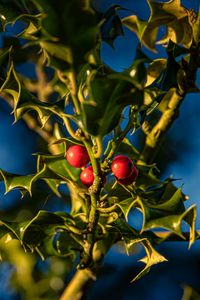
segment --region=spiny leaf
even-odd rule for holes
[[[122,35],[124,34],[121,21],[117,13],[118,10],[122,9],[121,7],[117,5],[114,5],[110,7],[102,17],[103,20],[101,24],[101,37],[103,41],[107,43],[112,47],[113,47],[114,42],[117,37]]]
[[[46,165],[48,168],[50,170],[57,176],[65,181],[70,180],[77,181],[79,180],[80,170],[71,166],[67,161],[65,157],[65,153],[58,155],[52,155],[38,154],[38,171],[39,173],[42,167],[43,169],[43,165]]]
[[[187,222],[190,227],[189,248],[194,241],[195,237],[194,226],[196,218],[196,207],[192,206],[185,210],[183,203],[185,199],[181,189],[175,189],[177,190],[172,189],[170,182],[166,187],[162,197],[161,198],[160,203],[156,204],[152,204],[148,201],[144,199],[143,200],[137,197],[138,204],[143,214],[143,224],[141,232],[148,229],[157,228],[163,228],[169,230],[184,239],[181,228],[182,221]],[[152,195],[153,198],[153,192]]]
[[[9,70],[8,70],[6,79],[0,89],[0,93],[3,92],[8,94],[12,96],[14,105],[14,110],[17,106],[20,98],[21,92],[21,85],[18,77],[13,65],[13,63],[11,63]]]
[[[73,250],[81,250],[80,244],[79,244],[66,232],[58,232],[54,238],[53,244],[54,248],[59,255],[60,256],[64,257],[71,256],[76,256],[76,252]]]
[[[136,33],[139,39],[140,40],[141,40],[145,29],[148,23],[149,22],[141,20],[135,15],[130,15],[132,16],[128,16],[122,19],[122,23],[128,28]]]
[[[135,81],[131,77],[126,74],[115,74],[111,76],[103,76],[96,71],[92,71],[89,75],[86,83],[83,87],[85,92],[85,96],[82,102],[81,102],[83,114],[83,122],[86,129],[89,133],[95,136],[99,135],[103,136],[108,133],[115,128],[119,122],[121,114],[123,109],[126,105],[135,103],[139,105],[143,102],[143,95],[142,91],[137,93],[135,86]]]
[[[55,67],[59,64],[61,67],[61,62],[65,63],[66,68],[70,68],[72,60],[73,61],[73,65],[78,66],[87,60],[86,55],[94,46],[98,32],[97,22],[95,12],[86,1],[71,0],[67,1],[61,0],[58,5],[54,0],[32,0],[40,13],[44,16],[41,22],[41,34],[42,38],[47,39],[48,45],[43,45],[49,53],[49,60]],[[57,45],[64,49],[66,46],[64,53],[67,55],[62,54],[58,48]],[[70,62],[71,63],[67,66],[66,62]],[[48,41],[55,41],[55,44],[51,42]],[[68,55],[70,51],[71,55]]]
[[[66,229],[65,222],[66,224],[67,220],[71,223],[72,217],[67,214],[66,214],[65,218],[57,213],[53,213],[45,211],[39,211],[37,215],[31,220],[20,224],[21,239],[24,243],[37,245],[37,244],[41,243],[43,238],[41,238],[40,234],[41,232],[42,237],[46,236],[47,235],[51,236],[51,235],[56,233],[56,229],[61,228]]]
[[[200,40],[200,28],[199,30],[200,26],[200,6],[199,9],[196,21],[195,22],[193,25],[192,30],[193,28],[193,33],[195,44],[196,42],[197,46]]]
[[[171,39],[174,43],[181,44],[188,48],[189,48],[192,42],[192,28],[189,17],[189,13],[185,7],[181,6],[180,0],[173,0],[166,2],[156,2],[151,0],[147,0],[150,7],[151,13],[150,17],[147,22],[144,21],[135,16],[129,16],[123,19],[123,24],[136,33],[143,44],[151,50],[155,52],[155,45],[157,37],[159,26],[163,25],[167,26],[167,33],[164,39],[159,42],[166,43]]]
[[[11,1],[7,0],[8,1],[3,1],[1,0],[0,3],[0,12],[1,10],[0,20],[3,26],[4,31],[7,24],[12,24],[16,22],[16,21],[20,19],[28,23],[38,18],[38,15],[35,15],[33,12],[35,9],[32,4],[32,1],[29,1],[28,6],[28,10],[27,8],[27,4],[25,4],[26,1],[21,0],[17,1],[19,3],[13,3],[16,1]]]
[[[155,185],[161,184],[161,182],[156,176],[153,172],[152,169],[148,170],[146,170],[146,168],[140,165],[137,165],[139,172],[138,177],[136,181],[136,185],[139,189],[144,190],[145,190]]]
[[[137,201],[131,197],[130,198],[123,200],[118,203],[115,204],[121,209],[121,210],[124,215],[124,216],[127,222],[128,220],[128,215],[131,209],[134,205],[135,203],[136,205]]]
[[[139,152],[131,143],[127,138],[124,138],[122,143],[120,143],[119,147],[117,149],[116,154],[124,153],[124,154],[128,155],[131,159],[136,160],[139,158]]]
[[[174,56],[173,55],[173,50],[169,48],[167,52],[168,56],[166,68],[160,74],[160,75],[154,83],[154,86],[156,86],[160,88],[164,91],[168,91],[170,88],[178,86],[177,85],[177,74],[180,69],[180,67],[179,63],[177,63]]]
[[[145,84],[145,86],[148,86],[152,84],[160,75],[162,71],[166,68],[167,60],[162,58],[160,59],[156,59],[152,61],[149,65],[147,69],[147,80]]]
[[[27,246],[34,251],[38,252],[41,256],[43,258],[50,255],[57,255],[61,256],[64,253],[60,253],[60,249],[62,242],[60,239],[57,239],[57,234],[58,230],[66,231],[63,235],[65,236],[65,241],[67,237],[68,245],[65,250],[64,256],[76,256],[74,250],[80,250],[80,245],[78,245],[73,238],[71,238],[67,230],[66,224],[74,224],[74,221],[72,217],[66,213],[61,213],[57,212],[53,213],[44,211],[39,211],[35,217],[29,221],[23,222],[18,224],[15,222],[0,221],[0,234],[5,238],[7,234],[11,234],[8,237],[11,241],[13,233],[15,238],[16,238],[25,246]],[[54,248],[55,241],[55,237],[57,241],[56,243],[58,247]],[[7,243],[7,239],[3,241],[1,242]]]
[[[44,57],[47,61],[47,65],[59,70],[63,72],[68,70],[72,64],[72,57],[71,53],[70,48],[67,47],[61,44],[57,43],[42,41],[40,43],[41,49],[42,47]]]
[[[167,261],[167,259],[156,251],[153,247],[149,240],[144,238],[144,239],[139,240],[140,244],[141,242],[146,252],[147,256],[142,259],[139,260],[144,263],[145,263],[145,267],[144,268],[131,282],[133,282],[139,279],[147,273],[148,273],[151,267],[156,264],[161,263],[165,261]]]
[[[43,168],[40,169],[40,171],[34,174],[28,175],[20,175],[12,174],[2,170],[0,170],[0,174],[1,174],[3,181],[4,179],[6,193],[7,193],[13,189],[19,188],[20,189],[28,191],[31,195],[32,193],[32,186],[35,181],[39,179],[46,179],[51,178],[56,179],[60,179],[60,177],[58,176],[49,169],[48,169],[46,165],[44,165]]]
[[[72,167],[67,161],[64,157],[64,154],[58,155],[44,155],[38,154],[38,166],[37,173],[32,174],[28,175],[18,175],[9,173],[3,170],[0,170],[1,178],[4,181],[6,193],[12,190],[17,188],[21,190],[22,194],[27,190],[32,196],[32,187],[33,183],[40,179],[44,180],[57,195],[60,195],[57,190],[57,188],[61,182],[70,181],[78,181],[79,179],[80,170]]]
[[[0,236],[1,238],[6,236],[9,238],[7,239],[12,239],[13,237],[19,239],[20,239],[20,232],[19,228],[18,223],[14,222],[10,222],[2,220],[0,220]],[[9,236],[6,235],[9,234]]]
[[[21,94],[21,98],[16,108],[14,108],[15,121],[17,121],[27,112],[34,110],[37,112],[42,125],[43,126],[44,126],[52,114],[55,114],[60,116],[60,114],[64,112],[64,106],[65,100],[60,100],[54,103],[50,103],[42,102],[36,99],[34,96],[24,89],[23,89]]]

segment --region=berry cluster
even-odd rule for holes
[[[111,169],[118,183],[124,185],[128,185],[134,182],[136,179],[138,175],[138,171],[136,167],[133,164],[132,160],[128,157],[124,155],[117,155],[113,160],[111,167]]]
[[[114,175],[118,183],[124,185],[128,185],[132,183],[136,180],[138,175],[138,171],[137,169],[133,164],[132,160],[128,157],[124,155],[117,155],[113,160],[111,167],[112,172]],[[88,164],[90,160],[89,156],[85,147],[80,145],[74,145],[69,147],[66,154],[66,158],[69,164],[74,167],[76,168],[80,168],[84,167]],[[87,187],[89,187],[93,184],[94,178],[93,170],[92,166],[88,166],[81,172],[80,177],[81,182]],[[105,183],[105,179],[104,182],[102,183]]]

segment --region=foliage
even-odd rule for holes
[[[24,198],[28,192],[31,196],[33,188],[38,180],[45,181],[56,196],[61,196],[59,185],[67,184],[71,198],[71,213],[39,211],[34,218],[18,222],[4,218],[0,220],[1,249],[9,254],[10,245],[18,240],[25,251],[38,253],[42,259],[53,256],[67,258],[70,266],[78,261],[77,269],[93,268],[98,261],[95,247],[99,247],[104,256],[113,243],[122,241],[128,254],[132,246],[139,243],[143,245],[146,255],[141,261],[145,264],[144,268],[133,280],[138,279],[150,270],[151,266],[167,260],[154,248],[160,243],[170,239],[184,240],[186,237],[181,228],[182,223],[186,222],[191,230],[188,237],[190,247],[196,238],[195,227],[196,210],[194,205],[186,209],[184,203],[187,198],[183,193],[181,188],[176,187],[173,178],[159,179],[157,167],[152,162],[154,153],[158,148],[162,137],[174,120],[178,109],[186,93],[198,90],[195,86],[195,75],[199,65],[199,17],[182,6],[179,0],[173,0],[163,3],[148,0],[151,12],[149,20],[142,20],[132,14],[120,20],[118,12],[122,7],[112,6],[105,14],[95,11],[90,1],[63,1],[32,0],[8,1],[0,0],[0,15],[2,30],[6,31],[3,37],[3,46],[0,51],[0,73],[1,95],[12,105],[15,122],[22,118],[29,124],[33,122],[32,129],[39,133],[49,146],[49,153],[37,153],[37,170],[35,174],[22,175],[9,173],[5,170],[0,171],[7,193],[16,188],[20,190]],[[123,25],[137,34],[139,43],[135,59],[130,68],[120,73],[113,71],[101,61],[99,51],[102,41],[106,42],[113,46],[116,38],[123,33]],[[79,177],[81,170],[71,167],[65,158],[66,150],[72,144],[83,144],[87,149],[95,176],[94,185],[88,189],[81,185]],[[108,177],[113,156],[120,153],[130,156],[139,171],[139,176],[134,185],[125,186],[115,183]],[[53,77],[43,85],[19,72],[21,63],[33,62],[44,76],[47,68],[51,69]],[[142,129],[147,136],[144,148],[140,151],[133,146],[126,136],[130,131],[134,132]],[[143,51],[142,45],[155,52],[157,43],[166,45],[167,58],[150,59]],[[129,215],[135,210],[139,210],[144,215],[141,231],[128,224]],[[10,37],[6,33],[8,24],[15,24],[19,22],[24,28],[18,35]],[[166,35],[157,42],[158,29],[162,25],[166,26]],[[128,121],[126,127],[122,129],[124,107],[129,108]],[[111,132],[113,137],[106,146],[103,141]],[[168,235],[153,230],[156,228],[168,229]],[[107,184],[102,189],[101,180],[106,174]],[[155,118],[157,111],[161,116],[157,123]],[[28,259],[33,259],[27,254]]]

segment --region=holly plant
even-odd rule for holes
[[[0,51],[0,85],[1,101],[6,101],[12,108],[14,123],[21,119],[41,137],[41,153],[33,153],[37,158],[36,173],[23,175],[10,173],[6,170],[0,170],[0,180],[4,182],[6,194],[17,188],[22,194],[22,200],[40,197],[39,188],[48,189],[48,193],[55,195],[56,199],[63,198],[66,206],[64,211],[49,212],[42,209],[30,217],[8,219],[5,214],[0,220],[0,252],[2,260],[8,260],[12,245],[16,245],[24,264],[36,254],[46,261],[58,257],[69,266],[66,271],[76,270],[70,282],[59,291],[61,300],[83,299],[88,282],[95,280],[100,265],[104,257],[114,244],[120,244],[128,255],[134,253],[135,246],[141,245],[147,254],[140,260],[145,265],[133,280],[140,279],[154,265],[168,260],[155,249],[158,245],[166,241],[177,241],[188,240],[189,248],[200,235],[195,229],[196,210],[195,205],[185,208],[185,202],[188,198],[171,176],[161,181],[155,159],[164,136],[178,115],[180,107],[187,93],[200,91],[195,84],[197,70],[200,65],[200,14],[182,6],[180,0],[162,2],[147,0],[151,13],[147,20],[143,20],[128,10],[118,5],[113,5],[104,13],[98,11],[90,0],[28,0],[0,0],[0,12],[2,44]],[[102,42],[114,47],[116,38],[124,33],[125,28],[132,31],[137,35],[138,43],[134,60],[129,68],[117,73],[103,62],[100,55]],[[142,212],[143,220],[141,228],[132,226],[129,221],[134,216],[136,211]],[[33,64],[37,77],[28,76],[25,70],[28,63]],[[43,290],[38,288],[28,299],[43,299]],[[157,53],[158,45],[165,51],[164,57],[151,58],[153,52]],[[133,145],[133,140],[142,139],[140,150]],[[182,222],[188,223],[189,232],[182,232]],[[164,36],[160,36],[159,26],[166,28]],[[20,28],[17,33],[10,34],[10,28]],[[62,193],[66,186],[68,191],[67,196]]]

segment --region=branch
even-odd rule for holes
[[[105,170],[110,168],[111,160],[113,156],[124,139],[130,130],[134,128],[134,130],[136,129],[135,124],[136,123],[135,118],[135,110],[134,105],[130,110],[129,116],[129,120],[124,130],[122,132],[120,126],[119,128],[115,135],[111,144],[111,148],[106,151],[105,151],[103,160],[102,161],[102,166],[101,166],[104,171],[105,168]]]
[[[172,89],[169,90],[166,96],[170,95],[172,97],[169,101],[167,109],[164,112],[161,117],[156,124],[149,133],[146,138],[145,144],[142,153],[141,153],[139,162],[141,161],[145,161],[146,163],[150,163],[153,161],[160,144],[161,143],[164,136],[169,129],[172,125],[178,115],[179,109],[181,105],[184,98],[184,97],[180,95],[178,89]]]
[[[83,142],[87,150],[92,165],[94,176],[94,180],[93,185],[89,188],[91,204],[90,202],[90,208],[88,224],[87,228],[88,232],[83,254],[82,257],[81,261],[79,265],[79,268],[85,268],[89,266],[89,265],[93,263],[93,259],[92,254],[94,245],[97,226],[99,217],[99,213],[97,210],[97,204],[99,201],[99,197],[101,189],[101,171],[100,164],[98,159],[94,157],[94,154],[92,149],[92,145],[86,140],[83,141]]]
[[[93,274],[90,270],[86,269],[82,270],[78,270],[71,280],[67,287],[64,291],[60,298],[60,300],[78,300],[82,299],[83,296],[87,287],[91,281],[95,280],[96,277]]]
[[[195,87],[196,76],[198,68],[200,64],[200,45],[193,43],[190,50],[190,59],[188,63],[183,60],[182,66],[178,72],[177,81],[178,82],[177,87],[169,90],[166,96],[172,96],[169,100],[167,109],[164,111],[161,117],[155,125],[150,131],[146,138],[146,140],[140,157],[139,162],[144,161],[148,163],[154,162],[153,161],[164,136],[174,122],[178,115],[180,107],[187,93],[192,91]]]
[[[81,270],[77,270],[75,274],[66,287],[64,291],[59,300],[79,300],[83,299],[83,295],[84,296],[88,286],[91,282],[96,280],[96,276],[98,272],[100,265],[101,262],[105,255],[109,250],[110,248],[116,241],[119,233],[115,233],[117,234],[113,234],[113,237],[109,236],[103,240],[96,243],[95,244],[93,250],[93,256],[94,264],[92,267],[85,269]]]

